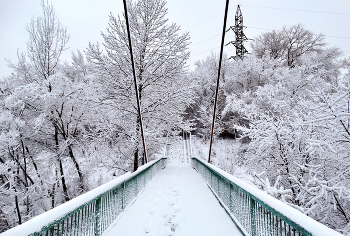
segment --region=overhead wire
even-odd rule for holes
[[[240,4],[241,6],[245,6],[259,8],[273,9],[278,10],[296,11],[304,12],[315,13],[327,14],[342,15],[350,16],[350,13],[343,13],[331,12],[327,12],[311,10],[296,9],[286,8],[272,7],[260,6],[252,5]]]
[[[350,39],[350,37],[337,36],[325,35],[323,36],[328,37],[337,38],[346,39]],[[248,28],[254,29],[269,30],[275,30],[277,29],[273,29],[263,28],[255,27],[245,26]]]
[[[327,14],[347,15],[349,15],[350,17],[350,13],[342,13],[330,12],[326,12],[307,10],[293,9],[285,8],[267,7],[261,6],[257,6],[251,5],[241,4],[241,6],[256,7],[265,8],[269,8],[279,10],[285,10],[296,11],[309,12]],[[221,13],[209,19],[199,23],[187,29],[187,30],[190,29],[194,28],[211,20],[223,14]],[[217,48],[219,47],[215,47],[215,48],[208,49],[203,51],[195,52],[193,53],[192,57],[194,57],[205,53]],[[200,44],[209,40],[217,37],[221,35],[222,34],[218,34],[211,37],[197,43],[193,44],[190,45],[193,46]],[[346,39],[350,39],[350,37],[339,36],[329,35],[325,35],[325,37],[333,38]],[[256,27],[252,27],[248,26],[246,27],[251,29],[270,30],[276,30],[274,29],[262,28]]]
[[[186,31],[190,29],[194,28],[200,25],[212,20],[213,19],[214,19],[219,16],[222,16],[223,13],[221,13],[209,19],[199,23],[184,30]]]

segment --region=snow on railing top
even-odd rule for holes
[[[263,191],[235,177],[229,174],[215,166],[197,158],[192,158],[197,160],[226,179],[245,191],[256,201],[260,203],[264,206],[268,207],[274,210],[278,214],[282,215],[290,221],[303,228],[307,231],[312,235],[319,236],[338,236],[343,235],[337,232],[318,222],[299,211],[269,195]]]
[[[81,206],[88,203],[93,200],[126,181],[139,174],[159,160],[154,160],[142,166],[136,171],[132,173],[129,172],[113,180],[90,191],[75,198],[52,209],[44,213],[37,216],[26,222],[7,231],[0,234],[2,236],[26,236],[32,234],[36,232],[40,232],[42,228],[60,219],[70,213],[74,211]]]

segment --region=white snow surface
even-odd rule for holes
[[[221,175],[251,194],[255,196],[262,201],[291,220],[300,226],[307,230],[314,236],[339,236],[343,235],[339,233],[318,222],[297,210],[277,199],[271,196],[259,189],[229,174],[218,168],[213,165],[196,158],[198,160],[205,165],[219,173]]]
[[[169,160],[166,168],[160,171],[148,184],[144,191],[139,194],[135,202],[125,210],[119,218],[114,223],[114,227],[110,227],[103,236],[128,236],[132,235],[163,236],[207,236],[218,235],[222,236],[229,235],[242,235],[241,233],[215,197],[201,176],[191,167],[189,163],[181,163],[176,159],[172,161]]]
[[[94,189],[71,200],[48,211],[35,217],[19,226],[13,228],[0,234],[0,236],[26,236],[35,232],[40,231],[43,227],[48,225],[56,220],[61,218],[70,212],[74,210],[80,206],[92,200],[101,194],[106,192],[126,180],[137,174],[158,160],[154,160],[141,167],[136,171],[132,174],[129,172],[109,182]]]

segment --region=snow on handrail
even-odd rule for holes
[[[292,235],[335,236],[339,236],[341,234],[316,221],[297,210],[278,200],[264,192],[254,187],[216,167],[197,158],[192,157],[192,165],[202,176],[206,181],[208,185],[244,235],[276,235],[287,236]]]
[[[152,178],[157,172],[166,166],[166,158],[160,158],[160,159],[152,161],[141,167],[133,173],[129,172],[107,183],[92,190],[69,201],[46,212],[28,221],[1,234],[0,236],[9,236],[46,235],[101,235],[113,222],[120,214],[125,209]]]

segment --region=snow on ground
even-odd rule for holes
[[[137,235],[158,236],[182,236],[231,235],[242,235],[238,229],[221,206],[199,174],[187,163],[183,163],[178,159],[169,160],[166,168],[159,172],[149,183],[143,192],[139,195],[137,199],[122,215],[114,224],[116,225],[104,234],[106,236],[112,236],[116,235],[121,236]]]

